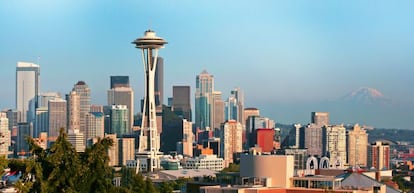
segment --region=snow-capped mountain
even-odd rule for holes
[[[387,98],[379,91],[377,89],[365,87],[362,87],[342,97],[340,101],[350,103],[356,104],[371,105],[391,105],[392,102],[391,99]]]

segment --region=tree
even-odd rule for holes
[[[47,157],[47,161],[49,161],[53,167],[53,169],[47,179],[47,188],[48,192],[77,192],[77,186],[79,189],[79,179],[81,179],[81,165],[78,154],[69,141],[67,141],[67,135],[61,127],[60,133],[55,143],[50,150],[50,156]]]
[[[112,169],[108,166],[109,158],[107,151],[113,143],[112,139],[105,138],[103,139],[98,139],[97,143],[96,143],[90,148],[86,149],[85,155],[83,161],[84,170],[85,175],[83,177],[85,184],[83,188],[83,192],[112,192],[111,189],[113,187],[112,182]]]

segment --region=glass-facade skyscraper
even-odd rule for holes
[[[214,82],[213,75],[211,75],[205,70],[198,75],[197,74],[196,81],[195,106],[195,121],[196,127],[201,128],[199,129],[204,129],[211,126],[211,99],[212,93],[214,89]]]
[[[33,122],[35,117],[35,111],[38,106],[39,85],[40,67],[38,64],[23,62],[18,62],[16,69],[16,108],[21,114],[19,122]]]

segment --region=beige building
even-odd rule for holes
[[[7,118],[7,114],[3,112],[0,112],[0,151],[0,155],[2,156],[6,156],[12,152],[9,152],[9,147],[11,144],[11,139],[9,127],[9,119]]]
[[[212,129],[219,128],[220,128],[221,124],[225,122],[224,110],[225,108],[225,103],[222,99],[222,93],[219,91],[213,91],[211,95],[212,100],[211,104],[211,127]]]
[[[85,138],[83,133],[78,129],[71,129],[67,131],[69,132],[68,133],[67,138],[69,142],[70,142],[77,152],[84,152],[85,150],[84,138]]]
[[[48,113],[49,121],[48,125],[49,125],[48,133],[49,139],[54,142],[57,138],[59,134],[60,129],[62,128],[66,128],[67,124],[67,101],[59,98],[55,98],[57,99],[51,100],[49,101],[48,106]]]
[[[368,139],[368,135],[365,130],[361,128],[357,123],[355,126],[354,124],[353,130],[348,131],[347,135],[348,145],[348,153],[347,151],[348,159],[348,164],[352,166],[360,166],[364,167],[367,166],[367,153]]]
[[[92,138],[98,138],[96,137],[103,138],[104,136],[104,122],[105,117],[103,112],[89,112],[86,116],[86,129],[85,136],[86,140],[88,140]]]
[[[91,93],[90,89],[87,84],[83,81],[79,81],[73,86],[75,87],[71,90],[74,91],[79,95],[80,110],[79,108],[80,114],[79,125],[80,132],[85,133],[86,123],[86,114],[90,112],[90,104],[91,102],[90,91]]]
[[[80,129],[80,97],[75,91],[71,91],[67,96],[66,94],[67,106],[67,127],[67,131],[76,129]]]
[[[182,153],[184,156],[193,157],[193,147],[194,135],[192,131],[192,129],[193,123],[188,121],[185,119],[183,119],[183,130],[182,149]]]
[[[135,160],[135,139],[133,138],[120,138],[118,139],[119,149],[119,165],[121,165],[126,166],[128,160]]]
[[[290,180],[294,175],[294,156],[288,155],[265,155],[245,154],[241,154],[240,165],[240,178],[244,181],[250,178],[254,178],[259,179],[266,178],[266,186],[269,187],[290,188]]]
[[[116,134],[106,134],[105,137],[112,139],[113,143],[111,147],[108,150],[109,161],[108,165],[111,166],[118,166],[119,164],[119,146]]]
[[[132,88],[128,87],[116,87],[109,90],[108,91],[108,105],[126,105],[128,109],[129,124],[129,128],[132,128],[134,119],[134,93]]]
[[[329,113],[327,112],[312,112],[311,115],[311,123],[315,124],[316,125],[321,127],[327,125],[329,125]]]
[[[247,124],[247,121],[250,116],[260,116],[260,110],[256,108],[246,108],[244,109],[244,113],[245,123],[243,124]]]
[[[242,131],[243,127],[241,123],[237,122],[234,120],[230,120],[223,124],[220,130],[220,145],[221,153],[220,157],[224,159],[225,167],[228,167],[230,163],[233,163],[233,154],[236,153],[242,152]]]

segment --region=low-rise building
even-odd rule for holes
[[[217,156],[215,155],[200,155],[200,156],[195,158],[191,158],[187,159],[184,165],[184,168],[187,169],[207,169],[216,171],[220,171],[223,170],[224,166],[224,160],[221,158],[217,158]]]

